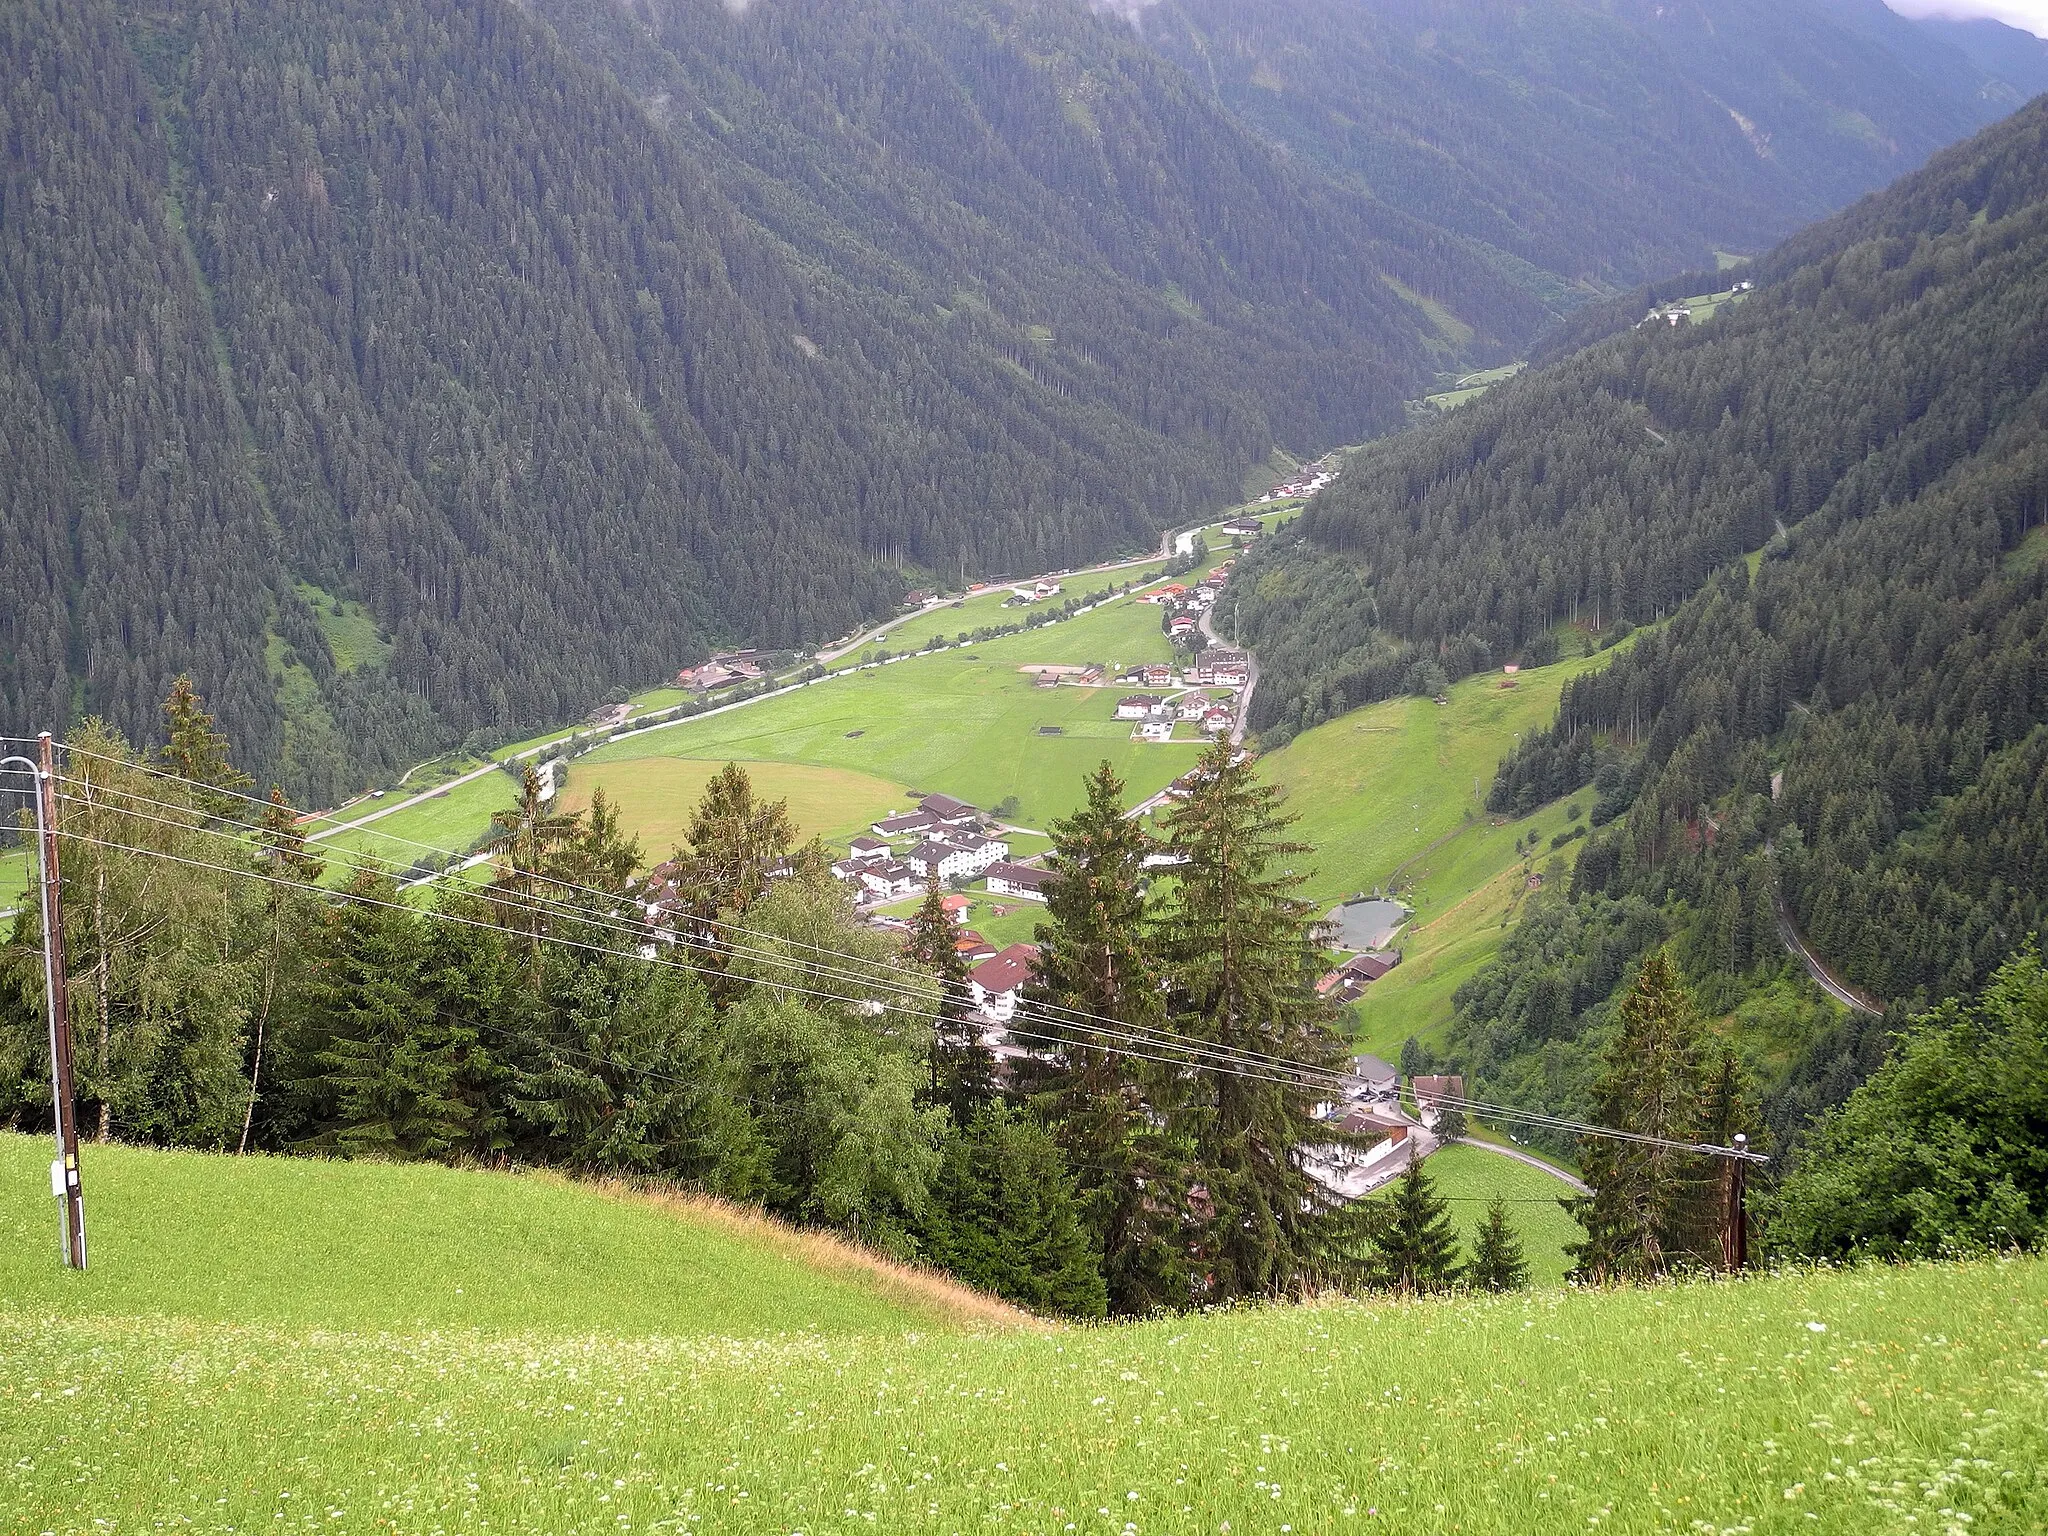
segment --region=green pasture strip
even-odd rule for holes
[[[1450,688],[1448,705],[1410,696],[1365,706],[1307,732],[1263,760],[1266,776],[1289,793],[1291,807],[1302,816],[1293,835],[1318,850],[1307,862],[1311,898],[1330,902],[1386,884],[1400,867],[1474,820],[1488,820],[1484,805],[1498,764],[1519,736],[1551,724],[1565,682],[1607,660],[1606,654],[1578,657],[1519,674],[1512,689],[1499,671],[1468,678]],[[1527,829],[1517,824],[1505,842]]]
[[[492,814],[515,805],[519,790],[507,773],[494,771],[434,793],[417,804],[383,817],[366,827],[324,838],[311,847],[328,859],[329,867],[323,882],[333,886],[346,882],[353,860],[378,859],[402,872],[424,853],[414,843],[461,853],[490,829]],[[387,801],[363,801],[354,806],[344,819],[369,814]]]
[[[1489,1203],[1496,1197],[1504,1199],[1509,1223],[1521,1237],[1533,1287],[1561,1286],[1571,1265],[1565,1245],[1584,1240],[1584,1230],[1556,1201],[1575,1195],[1571,1187],[1557,1177],[1505,1155],[1478,1147],[1450,1144],[1431,1154],[1424,1163],[1439,1196],[1446,1199],[1460,1238],[1461,1250],[1469,1260],[1477,1231],[1486,1218]],[[1373,1198],[1386,1198],[1392,1187],[1387,1185]]]
[[[238,1529],[776,1532],[1454,1532],[1464,1536],[1543,1536],[1547,1533],[2019,1531],[2037,1529],[2048,1491],[2048,1263],[2035,1259],[1812,1273],[1646,1288],[1265,1309],[1050,1334],[731,1338],[300,1329],[59,1313],[38,1297],[0,1309],[1,1502],[20,1529]],[[264,1289],[221,1267],[221,1288],[260,1297]],[[781,1286],[762,1286],[753,1304],[788,1308]]]
[[[293,1331],[470,1330],[569,1335],[840,1333],[930,1326],[930,1317],[707,1223],[540,1177],[454,1170],[440,1166],[221,1155],[88,1145],[82,1153],[91,1263],[83,1276],[59,1268],[46,1139],[0,1132],[0,1303],[19,1317],[177,1320],[177,1325],[232,1324]]]
[[[29,849],[24,847],[0,852],[0,908],[13,908],[25,902],[30,894],[33,872]]]
[[[1403,873],[1404,896],[1417,910],[1395,942],[1404,955],[1401,966],[1367,987],[1351,1011],[1357,1047],[1395,1060],[1403,1042],[1412,1035],[1431,1045],[1441,1045],[1453,1014],[1454,990],[1496,955],[1531,894],[1527,876],[1542,873],[1548,881],[1564,881],[1584,842],[1574,841],[1553,852],[1548,840],[1569,826],[1566,802],[1554,802],[1525,819],[1496,826],[1491,818],[1472,823],[1442,846],[1417,858]],[[1541,840],[1534,856],[1517,858],[1513,840],[1533,830]],[[1590,793],[1577,796],[1582,812],[1591,801]]]

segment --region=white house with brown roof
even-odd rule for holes
[[[991,894],[1012,896],[1035,900],[1044,900],[1046,887],[1056,878],[1055,872],[1045,868],[1004,861],[991,864],[987,871],[987,888]]]
[[[987,1021],[1004,1024],[1015,1016],[1023,987],[1035,976],[1038,946],[1015,942],[972,969],[968,976],[974,1007]]]
[[[891,846],[879,837],[863,834],[852,839],[849,846],[849,858],[858,863],[874,863],[887,861],[891,856]]]
[[[890,838],[929,833],[940,825],[939,819],[928,811],[920,810],[902,813],[879,820],[871,826],[871,832],[878,837]]]

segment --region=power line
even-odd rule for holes
[[[1346,1096],[1353,1083],[1348,1074],[1268,1053],[1243,1050],[1059,1006],[1034,1004],[1026,1022],[1078,1030],[1120,1043],[1121,1048],[1007,1025],[1010,1034],[1051,1044],[1100,1050],[1108,1054]],[[1542,1112],[1455,1095],[1430,1094],[1429,1103],[1546,1130],[1663,1147],[1722,1158],[1765,1161],[1762,1154],[1591,1125]],[[809,971],[853,985],[874,985],[873,971],[885,971],[928,985],[933,979],[923,971],[794,940],[779,941],[865,970],[797,961],[782,954],[727,942],[723,947],[682,934],[670,940],[709,952]],[[644,940],[648,930],[523,893],[515,898],[485,898]],[[213,792],[213,788],[161,769],[79,749],[83,756]],[[521,871],[521,877],[615,904],[620,896],[542,873]],[[764,978],[745,978],[800,994],[862,1007],[874,1002]],[[241,835],[184,821],[168,821],[109,806],[113,813],[224,837],[246,847]],[[379,902],[344,891],[347,898],[481,927],[498,927],[402,903]],[[188,817],[198,813],[109,785],[102,789]],[[637,954],[635,958],[703,975],[721,974],[702,967]],[[451,852],[390,834],[372,833],[423,850],[455,857]],[[715,919],[703,919],[711,927],[749,934],[753,931]],[[268,808],[272,801],[227,790],[233,797]],[[225,866],[201,865],[223,873],[272,878]],[[527,936],[539,942],[575,942],[536,933]],[[156,850],[126,848],[138,854],[171,857]],[[591,952],[619,953],[601,946],[576,945]]]

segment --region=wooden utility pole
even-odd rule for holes
[[[1724,1207],[1722,1229],[1723,1269],[1729,1273],[1738,1273],[1745,1267],[1747,1247],[1746,1191],[1747,1137],[1738,1132],[1732,1140],[1736,1155],[1723,1160],[1723,1193]]]
[[[58,801],[52,738],[46,731],[39,737],[40,761],[37,777],[42,879],[41,894],[46,1004],[48,1016],[54,1119],[58,1158],[52,1165],[52,1194],[60,1201],[63,1224],[63,1252],[65,1265],[83,1271],[87,1265],[84,1215],[79,1158],[71,1038],[68,1017],[58,852]]]

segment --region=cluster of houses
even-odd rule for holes
[[[847,857],[832,864],[833,875],[856,886],[863,903],[887,902],[915,894],[935,880],[945,883],[974,878],[1009,858],[1009,845],[994,826],[977,807],[941,793],[924,796],[917,810],[877,820],[867,834],[852,839]]]
[[[730,683],[757,680],[765,674],[766,653],[756,650],[719,652],[699,666],[682,670],[674,678],[674,687],[693,692],[706,692]]]
[[[1191,634],[1199,627],[1201,613],[1212,607],[1229,580],[1229,572],[1234,562],[1226,559],[1195,583],[1169,582],[1152,589],[1139,598],[1140,602],[1163,607],[1168,611],[1162,622],[1170,637],[1179,638]]]
[[[1459,1075],[1415,1075],[1410,1083],[1414,1114],[1401,1102],[1399,1074],[1394,1067],[1371,1053],[1353,1056],[1339,1095],[1317,1107],[1318,1117],[1344,1138],[1308,1148],[1302,1158],[1303,1171],[1333,1197],[1346,1201],[1359,1198],[1400,1175],[1414,1158],[1425,1155],[1436,1146],[1436,1133],[1445,1112],[1464,1104],[1464,1082]]]
[[[1133,740],[1169,742],[1177,723],[1196,724],[1205,734],[1213,736],[1228,733],[1234,721],[1234,712],[1202,692],[1190,692],[1173,699],[1144,693],[1125,695],[1116,703],[1113,718],[1134,721]]]
[[[1312,464],[1289,480],[1273,488],[1256,499],[1260,504],[1285,499],[1311,496],[1335,479],[1339,471],[1337,463],[1326,460]],[[1225,524],[1226,530],[1230,530],[1233,525]]]

